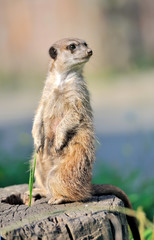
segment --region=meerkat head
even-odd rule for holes
[[[56,42],[57,43],[53,44],[49,50],[49,54],[52,60],[52,68],[50,69],[56,68],[57,71],[69,71],[75,69],[75,70],[80,69],[82,69],[84,65],[89,59],[92,55],[93,54],[92,50],[88,47],[87,43],[83,40],[82,40],[75,38],[67,38]]]

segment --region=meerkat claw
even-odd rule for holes
[[[37,153],[38,154],[42,146],[41,144],[37,149],[36,151]]]

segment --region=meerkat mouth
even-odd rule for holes
[[[86,56],[82,58],[81,59],[82,62],[86,62],[89,61],[89,60],[91,56]]]
[[[91,56],[85,56],[81,58],[77,58],[75,59],[80,61],[78,62],[84,62],[88,61]]]

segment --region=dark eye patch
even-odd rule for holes
[[[67,46],[67,49],[71,51],[75,50],[76,49],[76,45],[75,44],[71,44]]]

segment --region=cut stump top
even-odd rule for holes
[[[76,240],[100,239],[107,240],[119,239],[129,240],[126,216],[125,215],[114,211],[117,207],[123,207],[123,202],[114,195],[95,197],[86,202],[77,202],[58,205],[48,205],[48,198],[42,198],[34,202],[31,208],[23,204],[23,193],[29,189],[27,184],[22,185],[17,185],[4,188],[0,188],[0,229],[3,239],[35,239]]]

